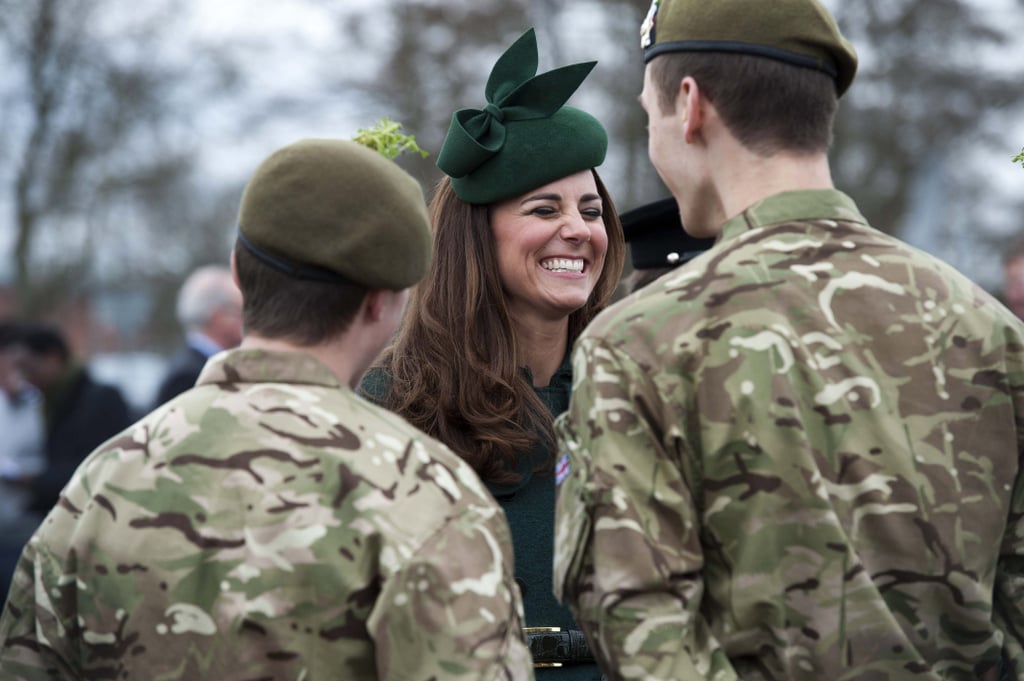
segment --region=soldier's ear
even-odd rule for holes
[[[692,77],[688,76],[682,80],[676,102],[678,115],[682,116],[682,122],[684,129],[684,136],[687,143],[692,144],[698,139],[704,123],[704,112],[703,108],[707,103],[705,98],[697,82]]]
[[[235,286],[241,290],[239,279],[237,272],[236,257],[236,251],[232,250],[230,257],[230,267],[232,279]]]
[[[368,322],[379,322],[385,315],[388,298],[387,297],[387,291],[380,289],[370,289],[364,298],[362,307],[363,309],[362,314],[365,314]]]

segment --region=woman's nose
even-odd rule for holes
[[[564,240],[577,243],[584,243],[590,240],[591,233],[590,227],[580,214],[567,215],[560,229],[560,235]]]

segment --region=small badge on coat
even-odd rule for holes
[[[569,474],[570,470],[570,465],[569,458],[567,453],[563,453],[556,464],[555,473],[555,479],[556,485],[560,485]]]

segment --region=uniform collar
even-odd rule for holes
[[[339,389],[344,388],[330,369],[317,359],[300,351],[274,351],[262,349],[230,349],[222,352],[209,359],[199,376],[196,384],[273,383],[313,385]]]
[[[845,194],[835,189],[820,189],[782,192],[763,199],[747,208],[740,214],[726,222],[722,228],[720,242],[737,236],[743,232],[789,222],[811,220],[830,220],[868,224],[851,198]]]

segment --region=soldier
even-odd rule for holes
[[[995,677],[1001,664],[1015,678],[1024,678],[1024,485],[1019,470],[1024,438],[1024,325],[989,295],[944,263],[870,227],[851,199],[833,187],[826,153],[838,100],[853,80],[857,57],[817,0],[777,0],[755,10],[741,0],[662,0],[653,4],[642,34],[646,63],[641,102],[648,115],[651,161],[677,200],[688,233],[719,239],[712,249],[601,314],[575,344],[573,394],[568,412],[555,426],[563,448],[556,525],[555,589],[571,606],[609,679],[974,679]]]
[[[358,398],[351,389],[396,328],[412,285],[426,273],[432,245],[426,209],[419,185],[393,162],[353,141],[303,140],[277,151],[260,165],[242,196],[232,267],[243,296],[246,335],[240,347],[210,359],[194,389],[176,397],[89,455],[23,554],[0,626],[0,677],[7,679],[74,678],[163,679],[532,679],[531,660],[522,635],[521,600],[513,579],[509,529],[498,506],[463,460],[399,418]]]

